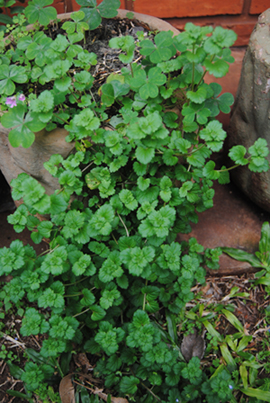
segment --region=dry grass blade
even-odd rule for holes
[[[74,356],[74,360],[77,366],[80,367],[83,371],[84,372],[92,371],[93,370],[93,366],[90,363],[85,353],[80,353]]]
[[[85,388],[90,391],[94,394],[99,396],[102,399],[107,402],[108,398],[108,396],[107,394],[103,392],[103,389],[95,387],[95,389],[89,387],[78,382],[75,381],[73,382]],[[114,403],[129,403],[127,399],[119,397],[111,397],[111,402]],[[62,403],[66,403],[68,402],[63,402],[62,400]]]
[[[97,389],[92,393],[96,394],[105,401],[107,402],[108,396],[108,395],[103,392],[102,389]],[[111,397],[111,402],[114,403],[128,403],[127,399],[119,397]]]
[[[72,380],[72,374],[67,374],[61,381],[59,387],[59,392],[61,400],[62,403],[75,403],[75,391],[74,386]]]

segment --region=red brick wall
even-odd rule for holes
[[[268,0],[253,0],[251,1],[250,10],[250,14],[256,14],[261,13],[270,7],[270,1]]]
[[[235,46],[246,46],[253,29],[258,19],[258,15],[270,7],[270,0],[165,0],[121,0],[121,7],[141,13],[151,15],[166,20],[179,30],[183,29],[186,22],[192,22],[201,25],[211,25],[215,26],[220,25],[226,28],[234,29],[238,36]],[[74,0],[62,0],[63,5],[66,2],[67,11],[75,11],[78,7]],[[61,5],[58,2],[58,7]],[[60,2],[61,0],[54,0]]]
[[[157,17],[164,18],[173,18],[209,16],[216,15],[237,14],[241,14],[243,7],[244,0],[231,1],[217,0],[207,0],[203,1],[193,0],[170,0],[166,1],[162,0],[149,1],[143,0],[135,0],[133,10],[139,12],[146,14],[151,14]]]
[[[235,46],[244,46],[248,44],[249,38],[258,19],[258,15],[270,7],[270,0],[182,0],[135,0],[133,7],[134,11],[153,15],[157,17],[165,19],[178,29],[182,30],[186,22],[191,21],[196,24],[203,25],[220,25],[226,28],[234,29],[238,36]]]
[[[123,8],[141,13],[150,15],[164,19],[169,22],[177,29],[182,30],[187,22],[191,22],[201,25],[211,25],[215,26],[220,25],[226,28],[234,29],[238,36],[235,46],[247,46],[249,38],[260,14],[270,7],[270,0],[134,0],[121,0],[121,8]],[[80,9],[75,0],[54,0],[54,5],[59,13],[74,11]],[[28,0],[23,4],[27,5]],[[99,4],[101,0],[96,0]]]

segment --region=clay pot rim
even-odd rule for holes
[[[140,22],[147,24],[149,26],[150,30],[167,31],[172,31],[175,37],[176,34],[177,35],[181,32],[169,23],[159,18],[148,15],[130,11],[130,10],[123,9],[119,9],[116,18],[122,19],[127,18],[127,14],[132,12],[133,16],[134,17],[130,19],[132,20],[137,20]],[[59,14],[56,16],[62,20],[65,19],[69,19],[71,15],[72,14],[77,11],[72,11],[74,12],[64,13]]]
[[[145,24],[148,25],[149,29],[153,31],[172,31],[174,36],[179,35],[180,31],[171,25],[171,24],[164,20],[148,15],[130,11],[131,10],[119,9],[118,12],[117,16],[112,18],[117,18],[121,19],[128,18],[127,15],[128,13],[132,12],[133,16],[134,17],[130,19],[132,20],[136,20]],[[62,13],[57,15],[57,16],[60,20],[69,19],[72,14],[77,11],[72,11],[74,12]],[[26,27],[27,31],[30,30],[34,27],[34,24],[30,24]],[[4,42],[10,37],[8,36],[4,38]]]

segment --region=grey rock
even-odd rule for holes
[[[205,342],[202,336],[199,335],[197,330],[195,327],[192,332],[183,338],[181,345],[181,352],[186,361],[188,362],[190,361],[192,357],[198,357],[201,359],[203,358],[205,349]]]
[[[20,147],[14,148],[11,146],[8,140],[8,136],[9,130],[4,128],[0,124],[0,169],[9,184],[15,178],[21,173],[27,173],[39,181],[44,187],[48,195],[53,194],[55,190],[59,188],[58,180],[51,175],[44,167],[44,162],[48,161],[53,154],[59,154],[66,158],[74,149],[74,143],[66,143],[65,138],[69,133],[64,129],[56,129],[48,133],[45,129],[37,133],[35,140],[31,147],[27,148]]]
[[[266,139],[270,149],[270,8],[261,14],[250,38],[250,41],[243,61],[240,81],[232,114],[228,131],[228,139],[227,143],[229,148],[239,144],[249,148],[260,137]],[[246,165],[231,171],[231,177],[238,187],[254,202],[259,206],[267,211],[270,211],[270,172],[256,173],[249,171]],[[267,159],[270,163],[270,154]]]
[[[13,201],[11,201],[2,203],[0,201],[0,213],[12,211],[14,211],[16,207]]]

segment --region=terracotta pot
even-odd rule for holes
[[[51,176],[48,171],[44,168],[43,164],[54,154],[60,154],[65,158],[71,153],[74,148],[74,144],[65,142],[65,138],[68,134],[65,129],[56,129],[48,133],[45,129],[35,134],[36,138],[32,146],[26,149],[22,147],[13,148],[8,141],[8,137],[9,129],[5,129],[0,124],[0,168],[8,183],[9,183],[21,173],[27,173],[39,181],[44,187],[47,194],[52,194],[59,186],[57,179]]]
[[[74,143],[66,143],[65,138],[69,133],[64,129],[58,129],[48,132],[44,129],[36,134],[36,138],[32,146],[26,149],[22,147],[14,148],[9,144],[8,137],[9,130],[4,128],[0,124],[0,168],[8,183],[13,179],[23,172],[27,173],[39,181],[45,188],[47,194],[52,194],[59,186],[58,181],[49,174],[45,169],[43,165],[53,154],[60,154],[65,158],[74,150]],[[166,31],[171,30],[176,35],[180,32],[166,22],[154,17],[137,13],[134,13],[134,19],[140,22],[142,26],[151,30]],[[124,19],[129,10],[118,10],[118,16],[115,18]],[[66,13],[57,15],[62,21],[70,18],[71,13]]]

